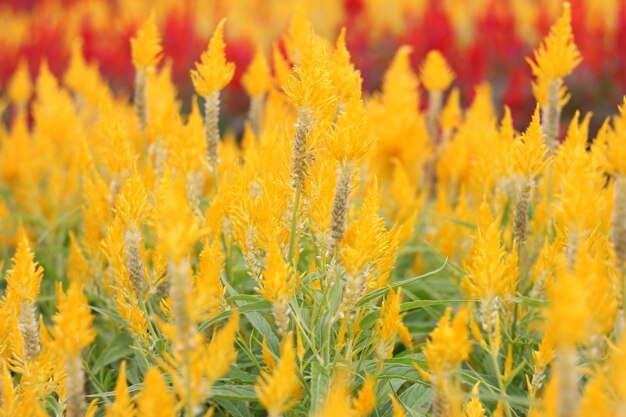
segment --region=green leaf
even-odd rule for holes
[[[211,397],[215,399],[223,399],[243,401],[256,401],[257,397],[253,385],[230,385],[224,384],[222,385],[218,385],[211,388]]]

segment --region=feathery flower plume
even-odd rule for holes
[[[135,108],[139,123],[139,129],[145,136],[145,131],[148,123],[147,106],[147,75],[154,70],[156,66],[162,58],[162,51],[161,40],[157,29],[155,12],[153,11],[148,19],[145,21],[135,37],[131,39],[131,43],[132,61],[136,71],[135,88]]]
[[[177,413],[176,401],[174,395],[169,391],[162,374],[156,368],[150,368],[146,374],[144,380],[144,386],[136,401],[137,407],[137,413],[138,417],[151,417],[156,416],[171,417],[175,417]]]
[[[233,78],[235,67],[233,63],[227,62],[225,56],[224,29],[225,19],[222,19],[218,24],[209,43],[208,48],[200,57],[200,62],[196,62],[196,69],[191,71],[192,81],[198,95],[205,99],[205,138],[207,146],[207,161],[216,176],[216,166],[218,161],[219,128],[220,92]]]
[[[432,142],[436,141],[440,114],[443,103],[443,92],[448,89],[455,77],[454,71],[452,71],[442,55],[438,50],[432,50],[427,55],[420,71],[420,78],[422,83],[428,92],[429,104],[427,115],[427,122],[429,134]]]
[[[563,78],[571,73],[578,65],[582,59],[573,38],[571,23],[571,6],[569,2],[564,2],[562,15],[552,27],[548,35],[534,53],[534,60],[527,58],[538,83],[533,88],[539,92],[540,102],[542,109],[542,124],[543,132],[547,146],[553,153],[558,144],[559,128],[561,110],[565,96],[563,82]]]
[[[69,417],[82,417],[85,412],[84,372],[82,365],[81,351],[92,343],[96,335],[96,331],[93,325],[93,316],[87,304],[87,300],[83,292],[82,285],[78,282],[71,282],[67,294],[59,293],[58,312],[54,318],[55,326],[52,332],[54,339],[54,345],[57,352],[62,355],[65,361],[66,383],[67,411]]]
[[[431,333],[429,339],[422,351],[430,372],[425,371],[415,364],[416,368],[424,379],[431,382],[433,391],[432,412],[435,417],[444,417],[452,415],[461,415],[461,405],[459,401],[458,388],[455,378],[461,365],[469,356],[471,346],[469,338],[467,310],[461,309],[451,322],[452,308],[447,308],[437,326]]]
[[[292,408],[298,403],[301,392],[300,384],[297,377],[296,360],[296,353],[293,344],[293,336],[287,333],[283,338],[280,348],[280,358],[277,364],[269,372],[265,371],[259,377],[255,388],[259,401],[268,413],[269,417],[279,417]]]
[[[519,248],[523,247],[527,238],[527,229],[528,213],[530,201],[535,184],[536,177],[540,175],[546,165],[546,155],[548,151],[545,143],[542,138],[542,133],[539,116],[539,108],[538,105],[532,117],[531,122],[526,131],[515,143],[514,153],[516,169],[521,176],[520,185],[514,210],[514,227],[513,236]]]
[[[270,244],[266,259],[266,267],[263,272],[260,280],[261,288],[257,290],[264,298],[272,304],[274,318],[278,329],[281,335],[287,332],[289,324],[289,316],[290,310],[289,303],[295,291],[295,289],[293,273],[289,264],[285,262],[279,246],[274,238]]]
[[[402,343],[410,349],[412,346],[412,338],[407,327],[402,323],[403,314],[400,313],[400,308],[402,293],[401,288],[395,291],[389,286],[387,298],[383,301],[381,309],[380,317],[375,326],[374,333],[376,336],[377,342],[375,347],[376,355],[381,363],[392,356],[397,337],[399,336]]]
[[[34,360],[39,354],[41,348],[40,344],[38,318],[35,302],[40,290],[40,286],[43,275],[43,269],[34,259],[34,255],[30,247],[26,233],[21,225],[18,232],[18,243],[15,255],[13,259],[13,268],[8,271],[6,278],[8,286],[7,291],[8,294],[15,294],[16,299],[19,304],[19,329],[24,341],[25,358],[29,360]]]

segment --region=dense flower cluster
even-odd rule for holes
[[[449,62],[449,48],[424,52],[407,45],[398,47],[376,90],[369,93],[350,49],[351,25],[332,39],[313,29],[317,9],[298,8],[284,33],[255,33],[259,43],[248,66],[228,57],[228,30],[238,31],[255,10],[233,1],[211,25],[212,32],[185,71],[195,93],[188,113],[184,110],[168,55],[168,34],[159,31],[159,11],[145,11],[142,2],[128,2],[123,18],[143,20],[128,38],[126,61],[134,70],[133,90],[116,90],[77,45],[60,77],[43,61],[32,78],[26,63],[17,65],[2,96],[0,143],[0,417],[118,417],[305,416],[394,417],[430,415],[435,417],[530,416],[563,417],[623,415],[625,408],[626,296],[626,99],[590,138],[591,114],[562,115],[577,97],[569,82],[588,57],[573,27],[580,2],[539,10],[555,17],[543,40],[524,32],[537,48],[526,59],[533,78],[519,87],[533,96],[533,116],[517,120],[509,107],[494,106],[490,83],[477,84],[472,102],[463,106],[458,82],[472,82],[461,66]],[[373,39],[406,24],[400,17],[406,9],[421,17],[440,9],[470,41],[482,14],[464,2],[397,2],[384,14],[371,13],[388,2],[354,1],[344,4],[349,13],[332,24],[368,10]],[[224,123],[222,92],[237,79],[238,70],[251,103],[240,137],[235,123]],[[583,1],[586,12],[611,15],[620,3]],[[77,13],[110,13],[104,2],[75,3]],[[512,2],[518,20],[535,2]],[[618,24],[605,19],[602,32],[618,34]],[[534,31],[535,16],[523,21]],[[268,14],[281,8],[269,1]]]

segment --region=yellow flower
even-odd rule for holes
[[[367,374],[363,385],[356,396],[352,401],[352,407],[356,417],[367,417],[374,409],[376,405],[376,401],[375,382],[374,378],[371,374]]]
[[[402,323],[403,314],[400,313],[401,301],[401,288],[395,293],[391,287],[388,287],[388,297],[384,300],[381,308],[380,317],[375,326],[374,334],[377,341],[376,348],[376,354],[380,360],[388,359],[392,356],[397,336],[399,336],[402,342],[410,349],[412,345],[412,338],[407,327]]]
[[[361,98],[361,90],[362,78],[359,70],[355,69],[354,65],[350,61],[350,54],[347,49],[345,39],[346,31],[343,27],[337,40],[335,49],[329,61],[329,70],[331,79],[337,91],[337,94],[341,104],[352,98]]]
[[[157,369],[152,368],[147,371],[144,380],[144,386],[137,399],[137,403],[138,417],[152,417],[156,416],[163,417],[174,417],[177,415],[176,410],[176,401],[174,395],[169,391],[162,375]]]
[[[191,71],[191,76],[194,87],[199,95],[203,97],[207,97],[223,89],[231,80],[234,74],[235,67],[233,63],[226,61],[223,28],[226,19],[222,19],[219,23],[209,43],[208,48],[201,56],[201,60],[195,64],[197,69]]]
[[[148,202],[147,191],[136,170],[133,174],[124,184],[122,188],[116,197],[115,204],[115,212],[126,227],[132,226],[136,227],[146,222],[152,210],[152,208]]]
[[[404,407],[394,395],[390,394],[390,399],[392,404],[393,410],[393,417],[406,417],[406,414],[404,410]]]
[[[174,179],[171,173],[166,172],[161,181],[157,192],[155,210],[155,227],[163,253],[177,263],[181,262],[189,253],[201,235],[200,222],[194,215],[193,211],[188,202],[184,180],[180,178]]]
[[[262,50],[259,46],[252,61],[241,78],[241,82],[248,95],[252,97],[258,96],[266,93],[271,86],[271,75],[268,63]]]
[[[90,345],[96,337],[96,331],[93,325],[93,316],[89,307],[81,285],[79,282],[72,282],[66,294],[59,293],[58,312],[54,318],[55,326],[52,332],[54,339],[54,344],[58,352],[72,358],[78,357],[82,349]]]
[[[209,388],[220,378],[226,374],[237,357],[237,351],[235,342],[237,334],[239,330],[239,313],[235,308],[231,313],[229,320],[220,330],[215,332],[209,343],[205,345],[202,355],[203,382],[205,388]]]
[[[106,417],[134,417],[136,413],[135,409],[130,397],[126,377],[126,363],[124,360],[120,365],[115,391],[115,399],[112,405],[108,406],[105,411]]]
[[[88,284],[90,280],[93,276],[93,272],[87,260],[84,255],[82,250],[76,241],[73,231],[69,233],[70,241],[70,253],[67,260],[66,274],[70,282],[77,282],[83,284]]]
[[[40,291],[40,286],[43,275],[43,269],[34,259],[34,255],[31,249],[24,229],[20,226],[18,233],[18,245],[14,256],[12,260],[14,267],[7,272],[6,280],[8,285],[8,291],[18,295],[19,299],[30,303],[34,303]]]
[[[318,417],[349,417],[353,415],[353,411],[351,407],[351,401],[348,384],[349,384],[348,377],[341,369],[335,374],[329,386],[325,397],[320,409],[315,416]]]
[[[21,59],[9,82],[7,89],[7,94],[11,101],[19,105],[26,105],[31,96],[33,88],[31,79],[29,73],[27,61],[23,59]]]
[[[536,107],[529,126],[520,139],[515,142],[515,155],[516,169],[523,175],[531,178],[540,174],[547,164],[546,157],[548,150],[543,139],[539,114],[539,107]]]
[[[538,78],[557,79],[562,78],[571,73],[576,66],[580,63],[582,59],[577,47],[574,42],[571,24],[571,6],[569,2],[563,2],[563,14],[551,28],[549,34],[543,41],[539,48],[535,50],[534,57],[534,61],[527,59],[534,73]]]
[[[155,12],[153,11],[148,19],[144,23],[135,37],[131,39],[131,43],[132,61],[135,68],[145,71],[149,70],[155,67],[162,58],[162,51],[161,40],[157,29]]]
[[[327,65],[326,52],[323,45],[312,38],[309,42],[298,64],[294,68],[283,89],[287,97],[298,109],[311,113],[313,123],[320,120],[326,120],[333,116],[336,110],[337,102],[336,92],[331,80]]]
[[[375,138],[368,123],[367,116],[361,100],[358,96],[353,96],[343,103],[345,105],[337,117],[335,128],[329,138],[327,145],[331,154],[340,162],[348,161],[355,162],[366,154],[371,148],[375,142]]]
[[[485,410],[480,401],[479,397],[479,393],[478,389],[480,382],[477,382],[474,386],[472,390],[472,397],[465,406],[465,417],[485,417]]]
[[[452,310],[449,306],[438,323],[437,327],[430,333],[429,339],[423,349],[423,352],[430,371],[439,376],[447,371],[457,369],[468,357],[471,349],[471,345],[467,326],[468,322],[468,314],[466,309],[461,309],[454,318],[450,321]]]
[[[261,281],[261,287],[258,291],[266,300],[272,303],[282,302],[286,299],[290,299],[295,289],[292,277],[292,271],[290,266],[284,259],[279,246],[275,239],[272,239],[266,259],[266,267],[263,273]]]
[[[296,354],[293,343],[293,337],[290,335],[286,335],[281,342],[280,353],[280,360],[273,368],[271,372],[263,372],[259,377],[255,388],[259,401],[267,411],[270,417],[277,417],[285,413],[298,403],[301,389],[296,372]]]
[[[447,89],[455,78],[455,74],[450,68],[445,59],[438,50],[433,50],[428,53],[420,71],[420,78],[425,87],[429,91],[443,91]]]
[[[546,322],[545,333],[549,335],[557,347],[565,349],[570,349],[574,348],[579,344],[585,341],[590,334],[590,314],[587,304],[587,288],[579,277],[567,272],[565,272],[559,275],[554,285],[550,289],[549,294],[551,303],[546,314]]]

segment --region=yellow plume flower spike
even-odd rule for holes
[[[271,75],[268,63],[262,48],[258,47],[254,57],[252,61],[241,78],[241,83],[249,96],[253,97],[265,94],[271,86]]]
[[[289,320],[289,303],[295,291],[295,288],[292,270],[290,266],[284,259],[280,248],[276,240],[272,239],[266,259],[266,267],[263,273],[260,281],[261,287],[258,291],[264,298],[272,304],[274,318],[280,333],[283,334],[288,330]]]
[[[259,377],[255,388],[259,401],[267,411],[270,417],[277,417],[288,411],[296,405],[300,398],[301,388],[296,372],[296,354],[293,343],[293,336],[288,334],[282,339],[280,350],[280,358],[274,369],[270,372],[263,372]]]
[[[33,90],[33,85],[30,76],[27,61],[23,59],[21,59],[9,82],[7,89],[7,93],[10,100],[14,103],[20,106],[26,105],[32,94]]]
[[[136,400],[138,415],[140,417],[149,417],[153,416],[174,417],[177,415],[176,401],[174,395],[169,391],[162,374],[156,368],[150,368],[146,374],[144,380],[144,387]]]
[[[348,101],[352,96],[361,98],[361,90],[362,80],[360,71],[356,69],[349,59],[351,59],[349,51],[347,50],[345,38],[346,34],[345,26],[341,31],[336,43],[335,49],[330,59],[329,66],[329,70],[332,82],[337,90],[337,94],[341,103]]]
[[[301,111],[308,112],[314,126],[317,121],[330,119],[336,111],[337,101],[336,92],[331,80],[327,65],[326,49],[314,37],[312,32],[309,41],[298,64],[294,68],[283,89],[289,100]]]
[[[155,12],[153,10],[148,19],[145,21],[135,37],[131,39],[131,44],[132,62],[136,69],[140,69],[144,71],[149,71],[158,64],[162,57],[162,49],[160,36],[157,29]]]
[[[161,181],[156,195],[155,216],[154,220],[156,233],[159,237],[163,253],[177,264],[184,260],[201,235],[200,222],[195,216],[191,207],[188,202],[184,180],[180,178],[174,179],[170,172],[166,172]]]
[[[351,408],[350,396],[348,384],[349,384],[348,377],[342,369],[338,369],[333,377],[330,385],[328,389],[322,405],[319,411],[315,416],[318,417],[336,417],[349,416],[353,414],[353,410]]]
[[[356,416],[357,417],[366,417],[374,410],[376,403],[375,381],[373,376],[368,373],[365,378],[365,382],[352,402],[352,407]]]
[[[396,396],[392,395],[394,394],[389,394],[393,409],[393,412],[392,417],[406,417],[406,414],[404,410],[404,406],[400,403]]]
[[[478,389],[481,382],[477,382],[472,389],[472,398],[466,403],[465,408],[465,417],[485,417],[485,410],[480,401],[479,396],[479,391]]]
[[[534,53],[534,61],[527,59],[534,73],[538,78],[557,79],[562,78],[570,74],[574,69],[582,60],[578,49],[574,42],[571,24],[571,6],[569,2],[563,2],[563,14],[551,28],[549,34]]]
[[[203,352],[204,378],[207,387],[211,387],[217,380],[226,374],[237,357],[237,351],[235,343],[236,337],[239,330],[239,314],[237,310],[232,310],[230,318],[225,326],[215,333]]]
[[[115,391],[115,399],[112,405],[108,406],[106,410],[106,417],[135,417],[136,413],[135,408],[132,402],[129,394],[126,376],[126,363],[124,360],[120,366]]]
[[[430,336],[423,350],[424,355],[430,371],[435,374],[439,375],[449,370],[454,370],[458,368],[464,360],[468,358],[471,348],[467,326],[468,322],[468,314],[466,309],[461,309],[451,322],[452,308],[447,308],[443,316],[438,323],[437,327],[430,333]]]
[[[358,96],[354,96],[345,101],[343,109],[337,117],[335,128],[329,138],[327,145],[331,154],[339,161],[344,162],[355,162],[366,154],[374,144],[376,140],[368,123],[367,115],[364,109],[363,104]]]
[[[69,282],[77,282],[81,284],[87,284],[89,280],[93,277],[93,272],[89,264],[76,240],[74,233],[70,231],[69,235],[70,239],[70,253],[67,260],[67,265],[66,272]]]
[[[283,55],[278,46],[275,43],[272,47],[272,59],[274,72],[276,80],[276,84],[279,86],[286,86],[291,74],[291,67]]]
[[[93,325],[94,318],[89,307],[80,282],[72,282],[66,294],[59,294],[58,312],[54,318],[55,325],[52,332],[54,339],[54,345],[58,353],[66,355],[73,358],[78,357],[82,349],[90,345],[96,337],[96,331]]]
[[[543,135],[539,115],[539,107],[536,107],[535,111],[532,117],[530,125],[521,137],[515,144],[515,155],[516,169],[524,176],[532,178],[538,176],[543,170],[547,163],[546,157],[548,150],[543,139]]]
[[[590,313],[586,305],[587,291],[582,281],[572,274],[565,272],[560,276],[551,289],[550,294],[551,304],[546,316],[546,324],[545,333],[550,335],[554,342],[557,348],[570,349],[575,349],[576,346],[586,340],[590,333],[589,324]]]
[[[450,68],[442,54],[437,50],[433,50],[428,53],[420,71],[420,78],[425,88],[429,91],[443,91],[447,89],[455,78],[455,74]]]
[[[40,291],[40,286],[43,275],[43,269],[34,259],[34,254],[31,250],[27,236],[24,229],[21,225],[18,231],[18,243],[16,251],[12,260],[13,264],[13,268],[8,271],[6,278],[8,286],[8,291],[13,292],[23,301],[34,303]]]
[[[116,197],[115,204],[115,211],[126,227],[130,225],[138,226],[146,222],[152,210],[152,208],[148,202],[147,191],[137,171],[138,170],[134,170],[133,174],[124,184]]]
[[[222,19],[217,26],[209,43],[208,48],[200,57],[200,62],[196,62],[196,69],[191,71],[191,76],[194,87],[199,96],[206,97],[222,90],[233,78],[235,67],[233,63],[227,62],[225,54],[224,32],[223,28],[226,20]]]
[[[409,349],[412,345],[412,341],[408,330],[402,322],[403,315],[400,313],[401,295],[401,288],[395,291],[389,286],[387,298],[383,302],[381,309],[380,317],[375,326],[375,331],[377,343],[376,348],[376,353],[379,360],[389,359],[393,353],[393,349],[395,345],[396,339],[399,335],[404,345],[405,343]]]

